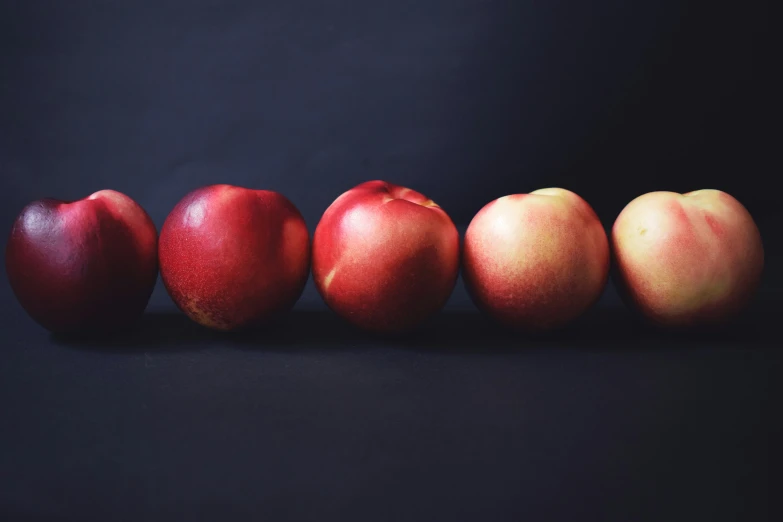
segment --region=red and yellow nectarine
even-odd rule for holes
[[[542,331],[562,326],[580,315],[599,298],[608,278],[609,260],[608,240],[600,221],[590,206],[575,193],[559,188],[548,188],[525,194],[508,195],[491,202],[481,209],[473,219],[466,232],[463,255],[463,275],[467,288],[477,307],[489,317],[506,326],[531,331]]]
[[[729,194],[716,190],[699,190],[682,195],[672,192],[652,192],[638,197],[628,204],[615,221],[612,232],[612,245],[616,267],[616,283],[629,304],[654,323],[665,326],[684,326],[714,323],[730,318],[745,306],[758,286],[764,265],[764,252],[758,228],[746,208]]]
[[[340,315],[361,328],[379,332],[400,332],[412,329],[442,308],[452,292],[459,271],[459,233],[447,214],[429,198],[413,190],[381,181],[371,181],[359,185],[339,196],[325,212],[316,229],[313,245],[313,274],[317,289],[329,307]]]

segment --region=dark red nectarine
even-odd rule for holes
[[[6,250],[6,268],[11,286],[20,303],[34,320],[52,332],[69,332],[113,329],[129,325],[141,315],[147,304],[157,278],[156,229],[146,212],[128,196],[112,190],[102,190],[74,203],[45,198],[31,203],[24,208],[14,224]]]

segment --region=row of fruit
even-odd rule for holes
[[[402,332],[416,327],[442,308],[452,292],[461,266],[466,286],[478,309],[499,323],[512,328],[541,331],[556,328],[578,317],[597,300],[606,285],[612,256],[618,285],[629,304],[659,326],[685,326],[727,320],[746,306],[758,285],[765,261],[760,234],[750,214],[734,197],[715,189],[686,193],[652,192],[631,201],[614,222],[610,242],[600,221],[586,200],[565,189],[553,188],[502,197],[485,205],[471,221],[462,243],[453,221],[434,201],[416,191],[381,181],[368,181],[344,193],[324,212],[311,241],[303,216],[287,198],[276,192],[225,185],[205,186],[186,195],[169,214],[159,234],[145,210],[128,196],[106,189],[74,203],[44,198],[27,205],[16,220],[6,250],[6,269],[13,291],[32,319],[54,332],[116,329],[130,325],[144,312],[160,270],[164,285],[176,305],[194,321],[214,329],[229,330],[266,324],[288,311],[301,295],[311,269],[317,289],[330,309],[360,328],[380,332]]]

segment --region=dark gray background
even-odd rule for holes
[[[0,0],[0,225],[8,228],[25,203],[46,196],[75,200],[103,188],[119,189],[145,206],[158,227],[185,192],[205,184],[228,183],[282,191],[300,208],[311,230],[334,197],[361,181],[378,178],[409,186],[435,199],[462,228],[485,203],[502,195],[550,186],[568,187],[588,199],[608,228],[625,203],[649,190],[725,189],[745,204],[760,224],[768,255],[764,286],[750,313],[727,330],[669,335],[636,325],[609,286],[599,305],[571,330],[541,338],[509,335],[480,319],[459,282],[447,309],[422,331],[406,339],[379,339],[354,331],[325,310],[312,285],[282,328],[252,335],[217,335],[196,326],[175,309],[160,284],[137,331],[98,341],[55,339],[25,316],[2,277],[0,376],[0,520],[543,520],[760,521],[769,518],[772,422],[781,412],[770,391],[782,358],[773,345],[781,312],[779,264],[779,196],[769,185],[781,172],[773,121],[772,17],[768,2],[455,0],[93,1]]]
[[[311,229],[336,195],[364,180],[379,178],[413,187],[438,201],[459,224],[466,224],[480,207],[499,196],[550,186],[569,187],[585,197],[609,225],[625,204],[645,191],[719,188],[734,194],[758,216],[766,213],[776,197],[763,181],[773,173],[773,154],[768,80],[775,63],[770,48],[770,17],[763,2],[744,2],[742,6],[678,1],[403,0],[394,2],[361,0],[60,2],[3,0],[0,12],[0,171],[2,175],[2,222],[8,223],[26,202],[46,195],[73,200],[108,186],[139,200],[159,226],[171,208],[189,190],[208,183],[228,183],[282,191],[301,209]]]

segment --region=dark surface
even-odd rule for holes
[[[446,311],[416,336],[387,341],[356,333],[326,311],[310,284],[286,327],[253,335],[218,335],[199,328],[178,314],[159,284],[140,328],[111,339],[55,339],[29,320],[0,280],[0,520],[156,521],[161,520],[475,520],[760,521],[770,519],[770,478],[781,402],[770,391],[780,374],[779,327],[781,306],[779,194],[768,185],[781,170],[772,95],[779,56],[773,53],[771,2],[446,0],[114,1],[0,0],[0,227],[10,225],[24,204],[44,196],[74,200],[106,187],[121,190],[146,208],[158,227],[183,194],[206,183],[227,183],[281,191],[300,208],[311,230],[333,198],[359,182],[379,178],[411,187],[436,200],[462,228],[488,200],[553,185],[572,189],[590,201],[607,227],[630,199],[650,190],[724,189],[748,207],[760,226],[769,260],[760,299],[740,323],[722,332],[664,334],[636,326],[611,291],[581,324],[564,333],[534,338],[507,335],[483,322],[459,285]]]
[[[421,331],[404,339],[378,339],[355,331],[317,303],[311,287],[286,324],[267,332],[236,335],[207,332],[174,310],[160,290],[138,329],[112,339],[55,339],[27,319],[17,305],[3,296],[4,343],[0,368],[0,512],[5,520],[305,520],[543,520],[760,521],[770,519],[773,421],[779,418],[780,405],[770,389],[781,368],[781,354],[772,330],[783,309],[773,294],[762,294],[752,310],[735,326],[718,332],[662,333],[637,325],[609,290],[598,307],[570,330],[537,338],[511,335],[489,325],[470,306],[460,284],[447,310]]]

